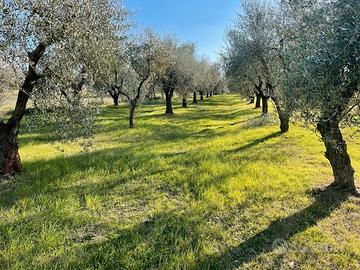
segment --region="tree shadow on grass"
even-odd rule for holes
[[[18,200],[29,197],[34,197],[47,194],[49,195],[66,194],[70,191],[76,191],[82,193],[88,193],[105,194],[115,188],[116,186],[124,184],[132,180],[140,179],[160,173],[164,173],[164,168],[156,167],[153,161],[154,154],[151,152],[143,153],[140,148],[136,148],[132,146],[127,147],[113,148],[90,152],[81,153],[69,156],[62,156],[48,160],[24,161],[24,171],[17,177],[9,179],[9,188],[0,190],[0,207],[8,208],[15,204]],[[77,181],[87,177],[106,177],[106,180],[84,186],[79,185]]]
[[[271,223],[268,228],[260,232],[236,246],[228,249],[220,254],[215,254],[210,256],[198,264],[194,269],[231,269],[240,268],[245,264],[255,259],[262,254],[271,252],[277,248],[286,241],[290,240],[293,236],[304,231],[309,228],[316,225],[320,221],[330,216],[331,213],[338,208],[349,198],[350,194],[336,189],[330,186],[322,190],[318,191],[314,193],[315,201],[312,205],[286,218],[277,220]],[[216,264],[217,268],[213,268]]]
[[[275,132],[270,134],[266,136],[255,140],[250,143],[249,143],[238,148],[227,151],[228,154],[236,153],[240,152],[245,151],[258,145],[274,138],[281,136],[284,133],[279,132]]]
[[[176,269],[185,269],[195,265],[197,259],[202,252],[204,237],[206,233],[203,229],[206,223],[203,217],[182,211],[167,211],[155,215],[151,218],[130,228],[119,231],[116,236],[108,240],[98,243],[90,243],[82,248],[81,253],[83,256],[70,264],[70,269]]]

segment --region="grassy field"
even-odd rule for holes
[[[90,152],[85,152],[77,145],[65,145],[62,151],[57,150],[46,132],[22,133],[20,140],[24,171],[20,176],[0,183],[0,269],[274,269],[360,269],[360,199],[327,189],[320,191],[316,189],[326,187],[332,180],[331,169],[323,154],[324,147],[315,134],[301,127],[291,126],[291,131],[285,135],[280,134],[276,123],[260,124],[259,111],[244,103],[236,96],[216,96],[188,109],[182,109],[176,100],[175,116],[165,117],[162,101],[139,108],[135,130],[127,130],[127,108],[107,107],[98,119],[98,130],[95,136],[95,143]],[[349,146],[355,169],[360,172],[360,145],[353,139]]]

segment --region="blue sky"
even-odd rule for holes
[[[224,45],[224,34],[227,27],[231,25],[237,14],[240,10],[240,4],[239,0],[124,0],[127,9],[135,12],[134,17],[136,24],[140,27],[151,27],[160,34],[175,33],[178,38],[183,41],[192,41],[196,43],[198,47],[198,54],[207,56],[210,60],[214,61],[218,58],[218,53]]]

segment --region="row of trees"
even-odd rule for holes
[[[0,119],[0,176],[13,175],[21,170],[21,163],[18,151],[18,136],[20,125],[24,116],[28,111],[28,103],[30,99],[33,105],[27,122],[30,128],[42,126],[52,127],[54,134],[62,139],[68,140],[91,137],[94,119],[98,112],[98,107],[105,95],[111,95],[116,106],[120,99],[126,100],[129,107],[129,126],[133,129],[136,109],[151,91],[161,90],[166,97],[166,114],[173,114],[172,99],[175,93],[183,98],[183,106],[187,108],[187,98],[193,94],[195,103],[197,92],[201,95],[218,91],[224,85],[219,65],[212,64],[203,59],[197,59],[194,44],[182,42],[171,36],[162,38],[149,29],[137,35],[131,34],[133,25],[129,12],[125,9],[121,0],[9,0],[0,2],[0,73],[1,91],[8,91],[15,86],[19,89],[15,107],[10,116]]]
[[[281,123],[280,128],[282,132],[287,132],[289,128],[289,120],[291,116],[306,122],[315,126],[321,137],[326,148],[326,156],[332,167],[336,186],[356,192],[354,177],[354,171],[340,127],[349,124],[358,126],[360,97],[360,2],[356,0],[310,0],[298,1],[282,0],[277,3],[258,0],[242,1],[243,12],[238,18],[236,23],[227,33],[228,46],[223,54],[224,69],[231,89],[240,89],[241,93],[246,96],[255,95],[257,99],[256,106],[260,107],[260,98],[263,104],[263,112],[267,114],[268,108],[267,103],[269,99],[273,101]]]
[[[188,105],[187,99],[192,93],[194,96],[194,103],[197,102],[196,96],[198,91],[202,98],[204,93],[214,92],[218,92],[224,83],[219,65],[210,63],[204,59],[198,60],[196,56],[196,46],[192,43],[187,43],[179,42],[175,37],[169,36],[162,38],[158,37],[154,32],[147,30],[139,37],[128,42],[125,42],[123,46],[115,47],[107,62],[111,63],[109,69],[103,69],[103,73],[99,76],[96,86],[99,90],[103,90],[108,92],[114,101],[114,105],[118,105],[120,96],[127,101],[130,109],[130,117],[129,115],[130,128],[134,128],[134,118],[136,109],[147,96],[152,92],[160,91],[165,95],[166,107],[165,114],[173,114],[172,99],[176,93],[182,97],[182,104],[185,109]]]

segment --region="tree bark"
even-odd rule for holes
[[[118,104],[119,96],[119,94],[114,91],[110,91],[110,90],[108,91],[113,100],[113,102],[114,106],[118,106],[119,102]]]
[[[196,104],[197,104],[197,94],[194,90],[193,95],[193,103]]]
[[[289,126],[290,116],[287,110],[282,108],[277,98],[273,97],[272,98],[272,99],[275,105],[278,115],[280,122],[280,129],[281,133],[285,133],[289,131]]]
[[[346,190],[356,193],[356,189],[354,175],[355,172],[352,166],[350,157],[347,151],[347,146],[345,141],[343,137],[337,121],[331,121],[322,119],[318,124],[317,128],[321,135],[323,141],[325,145],[326,149],[325,157],[329,160],[333,171],[334,179],[333,185]]]
[[[0,124],[0,177],[6,177],[17,173],[21,171],[21,161],[18,149],[18,140],[17,138],[21,121],[25,113],[29,96],[32,92],[36,83],[39,78],[39,76],[36,71],[36,67],[46,49],[46,45],[41,43],[32,52],[28,54],[28,58],[29,62],[28,69],[25,79],[19,91],[14,111],[6,124],[1,121]]]
[[[171,90],[167,90],[165,91],[166,103],[166,109],[165,114],[170,115],[175,113],[173,113],[172,104],[172,92]]]
[[[21,171],[22,166],[21,165],[21,161],[20,156],[18,151],[17,128],[10,128],[2,122],[0,128],[0,175],[3,177],[7,177],[17,173]]]
[[[113,99],[114,106],[118,106],[119,104],[118,99],[119,101],[119,95],[115,95],[114,94]]]
[[[131,129],[135,127],[134,121],[135,115],[136,106],[135,104],[131,104],[130,108],[129,123],[129,128]]]
[[[262,106],[263,104],[262,108],[262,112],[263,114],[267,114],[268,112],[268,99],[270,98],[264,95],[261,96],[262,102]]]
[[[280,114],[279,112],[280,125],[280,129],[281,133],[285,133],[289,131],[289,117],[286,113],[282,112]]]
[[[206,92],[206,98],[209,98],[209,92]]]
[[[256,94],[256,96],[255,109],[260,108],[261,108],[261,95],[260,94]]]
[[[182,103],[182,107],[185,108],[189,107],[188,106],[187,102],[187,98],[185,97],[183,97]]]
[[[200,91],[200,100],[203,101],[204,100],[203,91]]]
[[[249,104],[254,104],[255,100],[254,96],[250,96],[248,97],[249,99]]]
[[[211,98],[213,96],[213,92],[211,90],[210,95]]]

